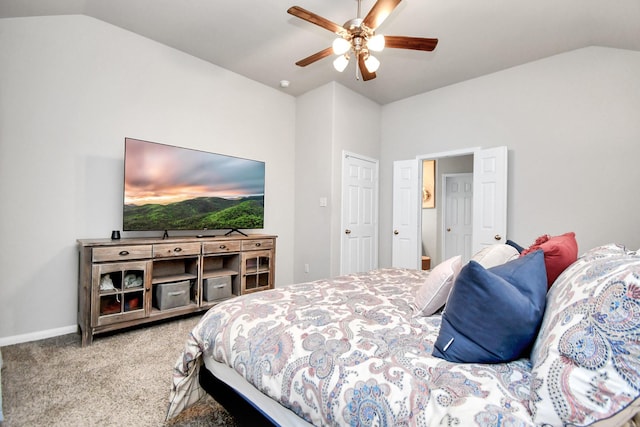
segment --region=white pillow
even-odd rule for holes
[[[429,316],[433,314],[445,304],[450,291],[453,285],[455,278],[458,274],[462,266],[461,256],[455,256],[439,264],[431,270],[426,280],[418,289],[415,296],[415,303],[416,315]]]
[[[471,259],[477,262],[486,269],[503,264],[519,257],[520,253],[513,246],[505,244],[495,244],[486,247],[477,252]]]

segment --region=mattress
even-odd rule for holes
[[[265,395],[259,391],[245,380],[241,375],[227,365],[217,362],[209,358],[204,361],[206,369],[214,375],[218,379],[228,385],[235,390],[237,394],[251,404],[275,425],[283,427],[311,427],[311,425],[283,406]]]

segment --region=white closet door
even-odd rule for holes
[[[343,159],[342,190],[342,228],[341,251],[341,274],[346,274],[369,271],[378,267],[378,164],[377,160],[363,158],[353,154],[345,153]]]
[[[474,196],[473,219],[473,254],[484,247],[492,244],[505,242],[507,229],[507,147],[503,146],[489,149],[478,150],[474,155]]]
[[[419,203],[421,199],[420,186],[421,179],[418,166],[420,162],[416,159],[412,160],[394,161],[393,174],[393,196],[392,267],[419,269],[420,251],[420,241],[419,220],[421,207]]]

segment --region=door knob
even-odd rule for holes
[[[451,228],[447,228],[446,231],[449,232],[451,231]]]
[[[394,230],[393,233],[394,235],[398,235],[399,233],[399,231],[398,230]]]
[[[501,240],[503,238],[498,234],[494,236],[494,239],[497,241]]]
[[[345,232],[345,234],[349,235],[350,233],[351,235],[351,230],[350,229],[346,229]]]

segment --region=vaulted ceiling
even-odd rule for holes
[[[640,51],[640,0],[403,0],[376,33],[439,38],[439,44],[433,52],[387,49],[376,55],[381,63],[376,79],[366,82],[357,79],[353,61],[342,74],[335,71],[330,56],[304,68],[296,66],[295,62],[329,46],[335,37],[333,33],[288,14],[286,9],[296,4],[341,25],[357,15],[357,0],[24,0],[0,0],[0,18],[83,13],[154,40],[293,95],[298,95],[331,81],[335,81],[381,104],[386,103],[574,49],[594,45]],[[362,0],[362,15],[366,14],[376,0]],[[282,80],[291,82],[288,88],[279,87]]]

